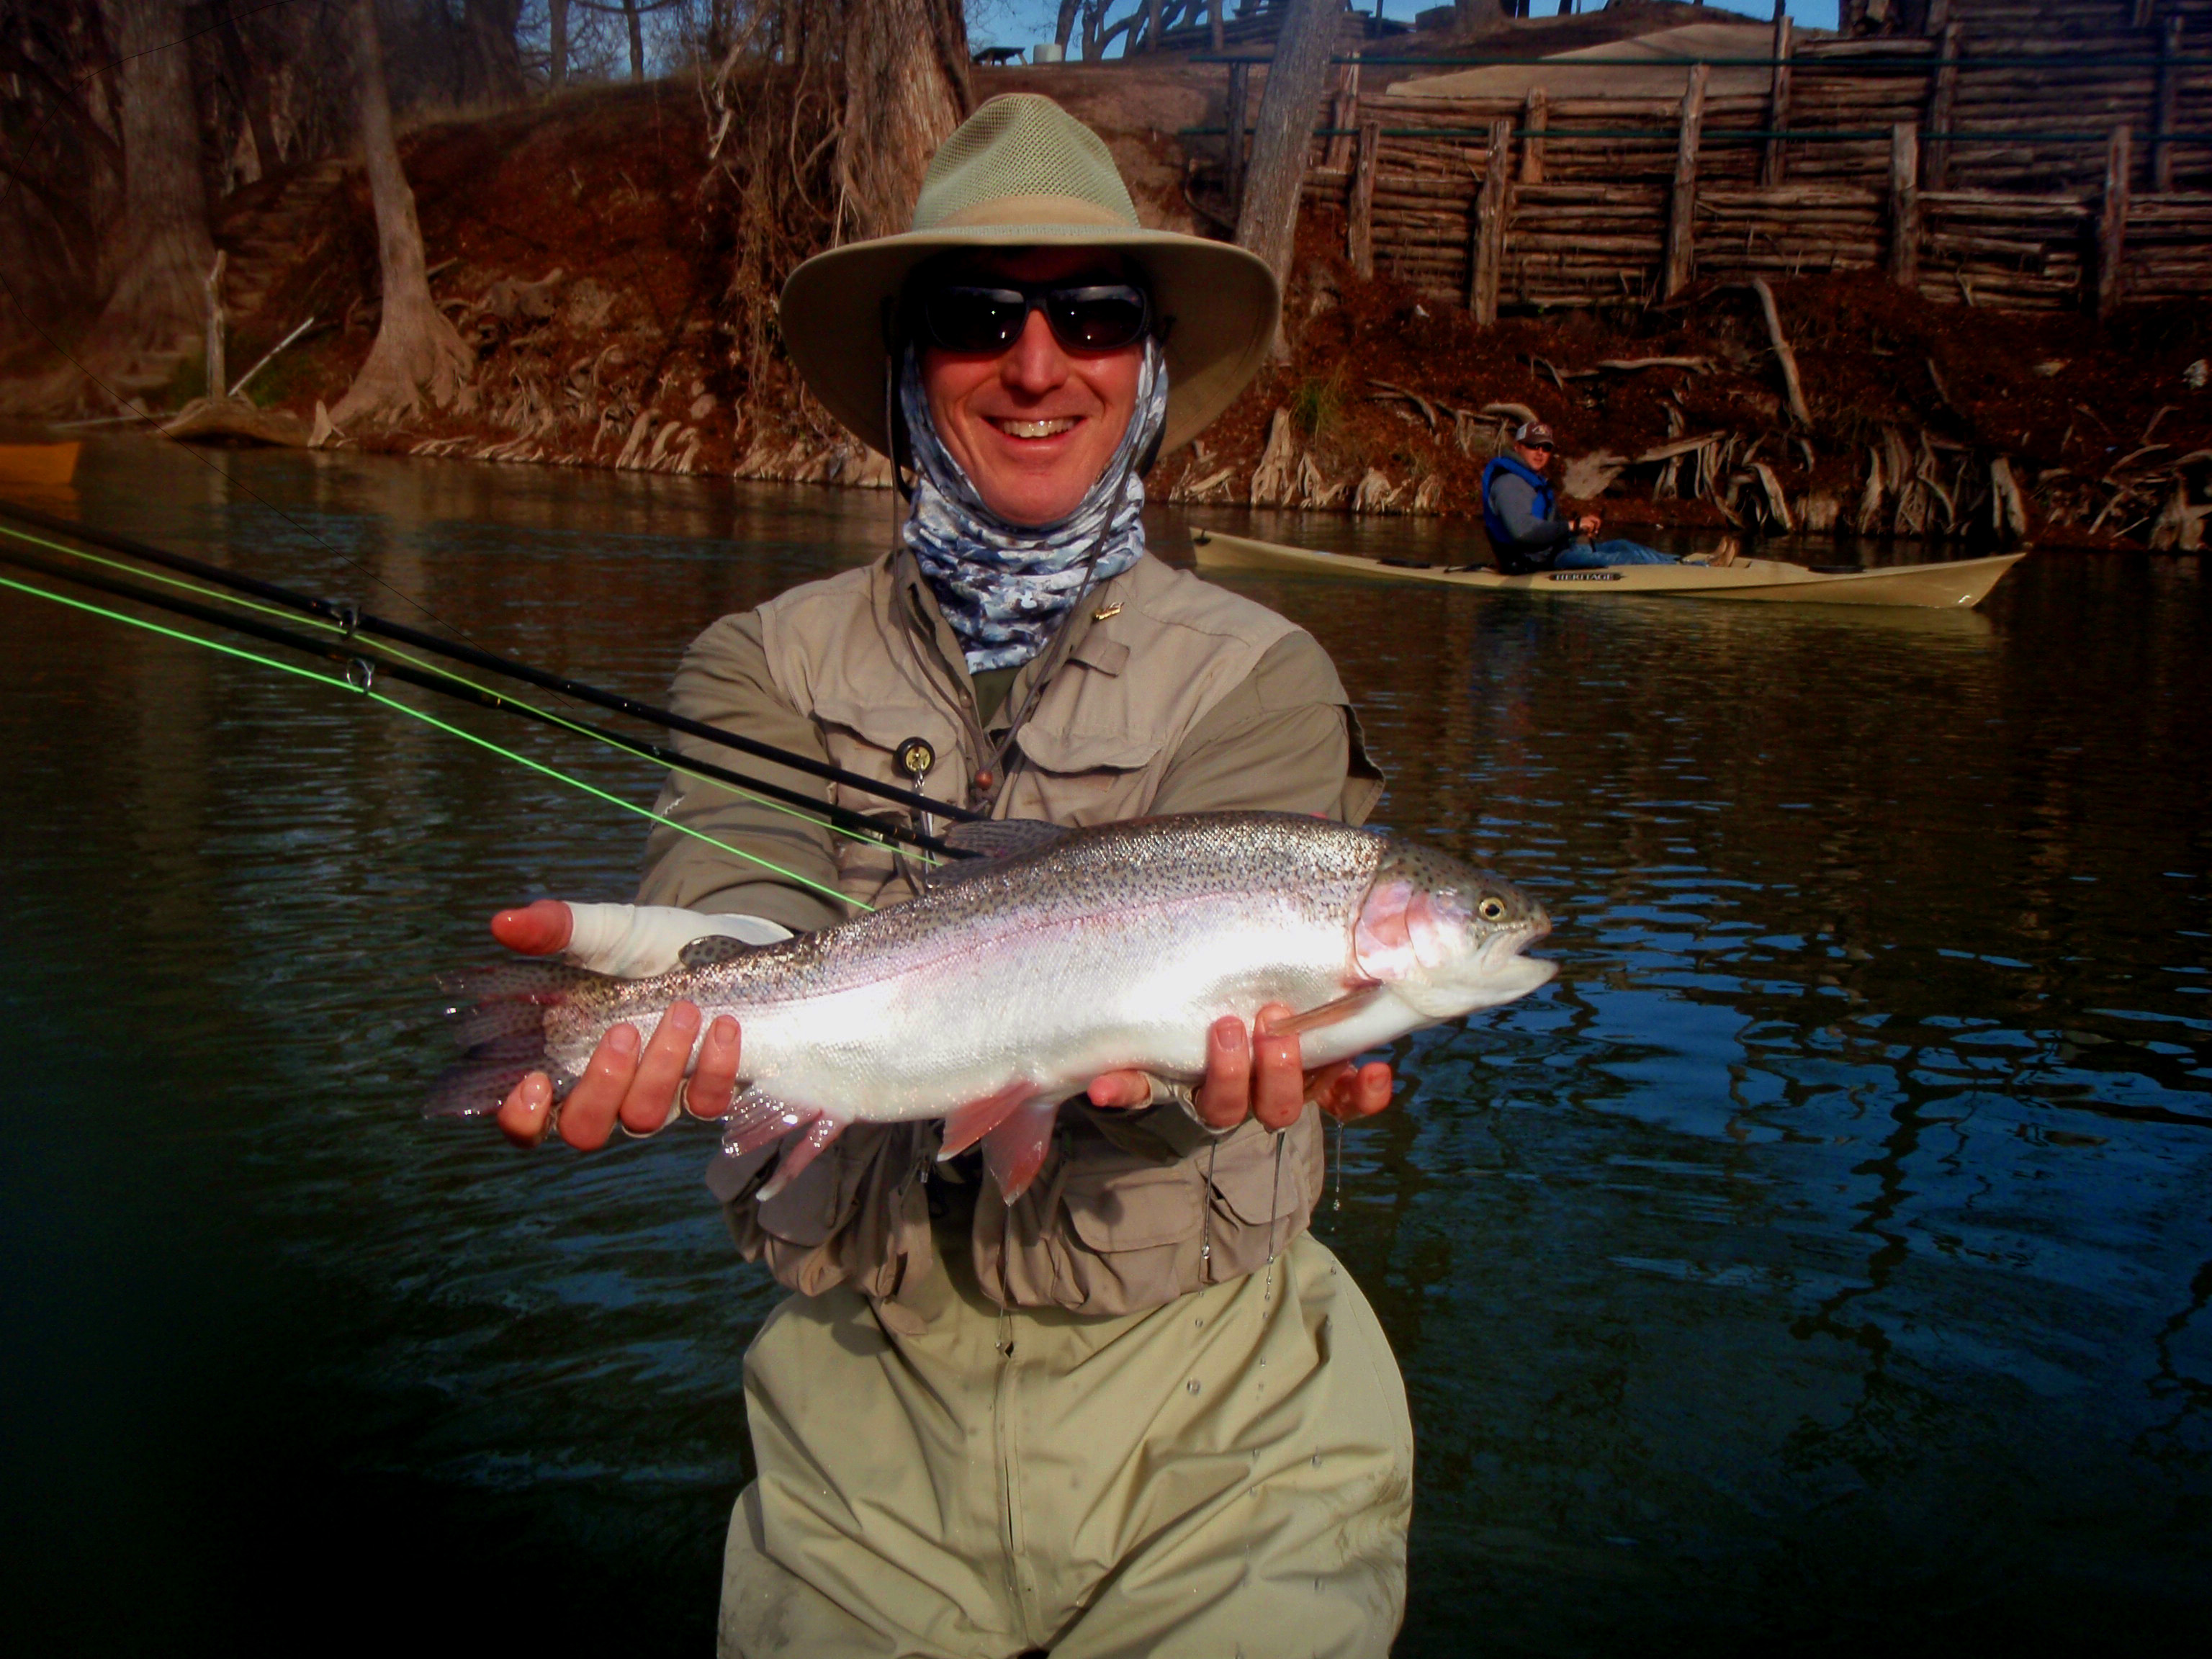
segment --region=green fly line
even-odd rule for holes
[[[870,911],[874,908],[839,890],[516,751],[352,680],[190,633],[85,600],[55,592],[2,575],[0,586],[38,598],[364,697],[623,810],[708,844],[837,902]]]
[[[0,522],[0,534],[136,577],[153,580],[203,598],[210,599],[294,623],[303,623],[328,632],[343,635],[343,626],[328,619],[247,599],[222,589],[54,542]],[[526,702],[503,690],[496,691],[441,664],[385,641],[379,641],[377,649],[394,659],[440,676],[456,684],[526,709],[568,731],[634,757],[641,753],[613,735],[581,725],[553,710]],[[872,847],[878,844],[874,838],[826,817],[818,817],[789,804],[765,797],[720,779],[709,779],[676,763],[666,763],[673,772],[693,781],[726,788],[760,805],[797,817],[801,821]],[[912,856],[936,864],[937,859],[917,849]],[[256,661],[273,660],[242,653]],[[352,690],[351,682],[339,682]]]

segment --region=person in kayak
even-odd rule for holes
[[[854,1124],[769,1198],[781,1150],[714,1158],[708,1178],[739,1249],[791,1289],[744,1356],[756,1477],[739,1496],[726,1545],[720,1640],[725,1656],[1313,1653],[1382,1659],[1402,1619],[1413,1445],[1402,1381],[1371,1307],[1307,1224],[1322,1188],[1322,1114],[1356,1119],[1385,1109],[1394,1084],[1386,1064],[1303,1068],[1297,1036],[1272,1035],[1220,1019],[1196,1084],[1114,1071],[1064,1106],[1042,1170],[1011,1204],[971,1153],[939,1162],[938,1123]],[[985,103],[933,158],[908,233],[823,252],[792,275],[780,313],[789,354],[814,396],[911,483],[890,552],[713,624],[685,654],[671,701],[684,714],[1000,817],[1086,824],[1158,813],[1263,808],[1360,822],[1381,791],[1336,672],[1315,639],[1276,615],[1149,556],[1141,517],[1146,469],[1221,414],[1268,356],[1280,301],[1269,267],[1236,246],[1142,228],[1104,143],[1046,98],[1018,94]],[[661,972],[705,933],[763,941],[845,919],[834,893],[880,909],[917,890],[905,859],[678,770],[658,810],[720,844],[655,830],[636,907],[536,902],[494,921],[502,942],[612,973]],[[729,1109],[744,1034],[679,1003],[646,1043],[627,1025],[606,1036],[556,1113],[543,1073],[518,1083],[499,1112],[510,1139],[586,1148]],[[684,737],[684,750],[871,812],[883,805]]]
[[[1674,558],[1628,539],[1594,540],[1602,524],[1594,513],[1569,517],[1559,512],[1556,492],[1547,475],[1556,452],[1556,441],[1549,426],[1532,420],[1516,428],[1510,453],[1495,457],[1485,469],[1481,485],[1484,523],[1500,569],[1507,574],[1526,574],[1549,569],[1584,569],[1620,565],[1674,563]]]

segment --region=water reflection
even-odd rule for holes
[[[1252,575],[1233,584],[1314,629],[1337,660],[1392,782],[1384,818],[1528,884],[1559,916],[1557,984],[1477,1025],[1410,1039],[1403,1109],[1346,1138],[1342,1206],[1319,1219],[1376,1303],[1407,1371],[1420,1440],[1411,1652],[1565,1652],[1941,1639],[1955,1645],[2201,1621],[2212,1512],[2212,1041],[2206,591],[2196,562],[2037,556],[1973,616],[1545,600]],[[21,1628],[226,1649],[285,1646],[341,1604],[364,1644],[432,1627],[480,1645],[671,1650],[708,1639],[720,1522],[744,1468],[738,1356],[773,1293],[732,1258],[696,1183],[701,1146],[665,1138],[594,1159],[518,1156],[410,1109],[443,1058],[426,1015],[432,974],[480,955],[483,913],[527,893],[623,894],[639,847],[626,817],[356,701],[0,597],[0,866],[10,873],[0,982],[25,1109],[0,1161],[10,1398],[8,1589]],[[888,532],[884,497],[322,455],[194,457],[128,442],[93,446],[78,483],[88,515],[175,545],[650,696],[702,619],[870,556]],[[634,800],[652,793],[644,769],[486,716],[480,729]],[[114,1538],[161,1538],[140,1602],[116,1610]],[[1330,521],[1368,538],[1443,532]]]

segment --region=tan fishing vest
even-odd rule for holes
[[[1182,1157],[1135,1127],[1133,1117],[1073,1103],[1063,1107],[1051,1152],[1032,1187],[1009,1207],[988,1182],[973,1197],[974,1261],[985,1291],[1007,1306],[1059,1306],[1100,1316],[1133,1312],[1256,1269],[1307,1225],[1322,1181],[1322,1133],[1315,1108],[1278,1137],[1252,1121],[1212,1141],[1172,1102],[1141,1116],[1176,1115]],[[994,811],[1079,826],[1145,815],[1184,738],[1294,627],[1267,610],[1147,557],[1086,598],[1069,653],[1018,732],[1019,758]],[[902,744],[920,738],[936,757],[926,782],[930,794],[962,802],[988,751],[948,625],[921,597],[910,561],[889,559],[786,592],[759,608],[767,659],[778,690],[819,728],[833,763],[871,778],[910,785],[896,758]],[[844,1281],[877,1299],[891,1322],[915,1318],[896,1298],[935,1266],[927,1189],[938,1134],[935,1125],[854,1126],[775,1200],[732,1203],[728,1218],[747,1255],[765,1255],[781,1280],[810,1294]],[[910,872],[888,851],[844,840],[837,851],[842,890],[877,907],[912,896]],[[837,805],[880,814],[883,800],[831,787]],[[1029,692],[1028,668],[1010,690],[1000,724]]]

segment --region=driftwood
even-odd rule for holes
[[[1782,371],[1790,415],[1801,426],[1810,427],[1813,418],[1805,401],[1794,352],[1783,329],[1772,290],[1763,277],[1753,277],[1751,286],[1759,301],[1772,349]]]
[[[189,441],[228,441],[273,447],[310,447],[311,430],[295,415],[283,410],[263,410],[245,398],[202,398],[190,401],[158,429],[164,437]]]

